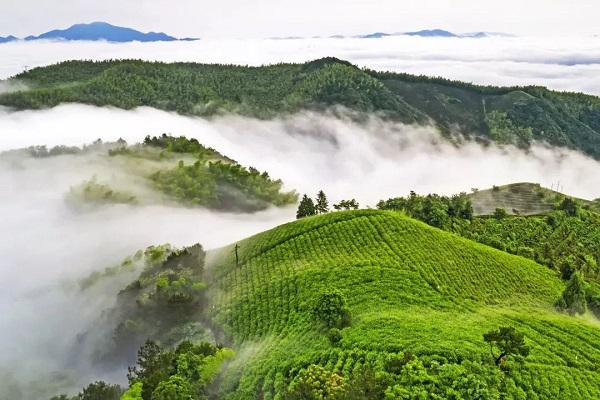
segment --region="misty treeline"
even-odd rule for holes
[[[210,147],[203,146],[197,139],[163,134],[159,136],[146,136],[143,142],[131,145],[121,139],[115,142],[104,142],[100,139],[80,148],[75,146],[56,146],[49,149],[45,146],[36,146],[5,152],[1,156],[8,157],[23,155],[39,158],[55,157],[69,155],[73,156],[94,153],[108,155],[109,162],[127,174],[145,179],[149,187],[169,199],[187,206],[199,206],[221,211],[252,212],[263,210],[271,206],[284,206],[297,203],[298,194],[293,191],[283,191],[283,182],[279,179],[272,179],[268,172],[262,172],[252,167],[247,168]],[[97,204],[140,204],[149,200],[139,197],[133,187],[116,187],[95,175],[89,179],[70,188],[66,200],[74,207],[78,207],[78,202]],[[119,162],[123,160],[133,160],[135,164]],[[140,169],[145,172],[140,176]],[[145,165],[146,169],[138,168]]]
[[[118,274],[137,271],[138,277],[118,293],[114,307],[103,312],[92,328],[78,336],[72,351],[78,354],[87,354],[85,349],[92,349],[92,364],[99,370],[129,365],[137,359],[136,365],[128,369],[129,388],[125,388],[100,381],[92,383],[73,398],[63,394],[52,399],[101,400],[134,400],[207,399],[222,367],[226,361],[234,357],[234,352],[217,343],[217,337],[224,339],[205,311],[209,301],[206,297],[207,286],[204,280],[204,273],[206,253],[200,244],[178,249],[166,244],[159,246],[151,246],[126,259],[119,265],[94,274],[81,281],[81,291],[88,291],[97,285],[110,284]],[[109,340],[99,339],[96,332],[104,330],[110,331]]]
[[[136,60],[70,61],[21,73],[11,80],[26,85],[28,89],[0,95],[0,104],[17,109],[36,109],[56,106],[62,103],[81,103],[102,106],[110,105],[126,109],[145,106],[186,114],[206,116],[231,112],[261,118],[271,118],[308,109],[319,110],[334,106],[343,106],[356,112],[373,113],[408,124],[427,124],[433,121],[443,133],[461,133],[469,137],[485,137],[503,144],[512,144],[525,148],[534,140],[580,150],[596,158],[600,157],[600,103],[598,97],[575,93],[556,92],[537,86],[513,87],[480,86],[445,79],[360,69],[350,63],[330,57],[301,64],[280,64],[258,67],[180,63],[169,64]]]

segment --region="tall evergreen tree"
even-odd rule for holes
[[[301,200],[297,211],[297,215],[296,218],[298,219],[310,216],[315,215],[316,213],[315,205],[312,199],[310,198],[305,194],[304,194]]]
[[[327,199],[325,194],[322,190],[317,193],[315,210],[317,214],[323,214],[329,212],[328,200]]]

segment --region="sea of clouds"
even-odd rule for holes
[[[386,123],[376,119],[360,125],[348,119],[322,114],[305,113],[267,122],[232,116],[207,121],[146,108],[128,111],[79,105],[64,105],[50,110],[14,112],[0,109],[0,152],[32,145],[81,145],[99,138],[108,141],[123,138],[132,143],[141,141],[145,136],[166,133],[193,137],[247,166],[253,166],[283,180],[286,187],[313,196],[322,188],[332,202],[355,197],[363,206],[374,206],[379,199],[407,194],[409,190],[449,194],[518,181],[531,181],[547,186],[560,181],[567,193],[590,199],[600,197],[600,164],[584,155],[537,144],[528,151],[469,143],[459,148],[441,140],[433,128]],[[149,245],[168,242],[177,246],[200,242],[207,248],[216,248],[294,219],[295,207],[273,209],[250,215],[218,213],[167,205],[106,207],[89,213],[75,213],[66,206],[63,196],[70,187],[99,172],[109,176],[112,172],[95,157],[60,157],[53,159],[0,160],[0,282],[5,283],[0,295],[0,382],[7,367],[11,368],[13,386],[26,387],[33,371],[40,375],[61,369],[74,337],[89,326],[100,310],[111,305],[120,285],[90,299],[78,291],[77,280],[97,270],[116,264],[126,256]],[[22,71],[24,66],[34,67],[70,59],[140,58],[149,60],[214,62],[258,65],[279,62],[300,62],[332,55],[370,68],[441,76],[484,84],[507,85],[544,85],[554,89],[600,94],[600,38],[555,39],[525,38],[447,39],[395,37],[378,39],[235,40],[142,44],[31,42],[0,45],[0,79]],[[76,377],[75,387],[101,377],[88,370]],[[0,84],[0,90],[19,90],[9,84]]]

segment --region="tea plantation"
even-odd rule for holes
[[[555,272],[528,259],[511,255],[434,228],[391,211],[360,210],[333,213],[307,218],[281,226],[210,254],[206,274],[214,303],[211,308],[213,319],[233,341],[230,345],[239,352],[224,374],[219,397],[232,399],[343,398],[430,399],[599,399],[600,325],[591,316],[573,317],[555,311],[554,305],[564,288],[564,283]],[[483,334],[501,326],[511,326],[523,333],[530,352],[526,358],[508,357],[497,369],[493,364],[489,346],[482,338]],[[315,305],[324,294],[337,293],[344,298],[348,319],[332,329],[315,319]],[[323,376],[318,387],[344,387],[342,394],[326,391],[318,395],[302,393],[303,384],[314,382]]]

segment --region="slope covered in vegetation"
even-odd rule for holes
[[[561,194],[560,192],[545,188],[538,184],[523,182],[499,186],[495,186],[491,189],[479,190],[475,190],[467,196],[472,200],[475,215],[492,215],[497,208],[504,208],[509,215],[536,215],[548,213],[554,209],[557,199],[564,199],[565,195]],[[575,199],[583,205],[586,205],[594,209],[598,209],[596,202],[580,199]]]
[[[184,63],[165,64],[130,60],[96,62],[70,61],[21,73],[11,79],[27,86],[27,90],[0,95],[0,104],[17,109],[34,109],[51,107],[64,103],[82,103],[103,106],[109,105],[127,109],[145,106],[187,114],[207,116],[228,112],[264,118],[269,118],[306,109],[318,109],[340,105],[359,112],[375,112],[392,119],[406,123],[435,123],[444,133],[461,133],[467,136],[525,147],[533,140],[545,141],[551,144],[580,150],[596,158],[600,158],[600,98],[583,94],[554,92],[542,87],[485,87],[445,79],[360,69],[346,62],[331,57],[301,64],[281,64],[257,67]]]
[[[71,187],[66,196],[67,203],[78,210],[83,207],[110,204],[150,204],[167,201],[175,202],[186,206],[210,208],[214,210],[240,212],[254,212],[272,206],[284,206],[296,203],[298,196],[294,191],[283,191],[283,181],[269,177],[269,172],[261,172],[252,167],[247,168],[211,148],[203,146],[196,139],[164,134],[157,137],[147,136],[143,142],[131,145],[122,140],[112,143],[104,143],[99,139],[90,145],[79,147],[56,146],[49,149],[45,146],[35,146],[1,153],[0,157],[19,159],[30,157],[40,159],[63,156],[95,158],[98,163],[97,169],[103,176],[95,176]],[[114,173],[106,174],[107,166],[110,172],[118,171],[120,180],[114,178]]]
[[[468,399],[523,398],[548,399],[553,398],[592,399],[600,396],[596,381],[599,377],[600,348],[594,339],[600,331],[597,325],[556,312],[553,307],[564,287],[560,277],[548,268],[521,257],[514,256],[433,228],[395,212],[362,210],[335,213],[303,219],[255,236],[222,250],[207,272],[209,289],[216,298],[213,318],[235,342],[245,360],[229,365],[221,391],[225,398],[329,398],[323,397],[295,397],[306,381],[320,375],[324,389],[344,385],[344,396],[331,398],[463,398]],[[532,352],[522,365],[510,357],[503,372],[490,365],[489,348],[481,337],[485,332],[503,325],[513,326],[524,333]],[[338,319],[324,321],[316,317],[324,299],[341,298],[343,312]],[[430,395],[417,397],[423,390]],[[367,385],[373,391],[365,394]]]

